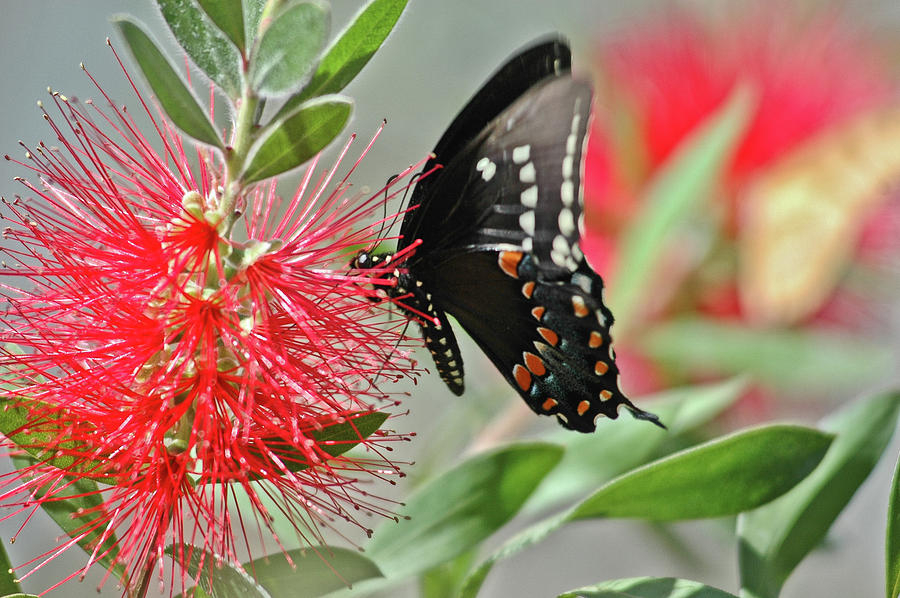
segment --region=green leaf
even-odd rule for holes
[[[103,461],[79,459],[76,466],[76,457],[64,452],[58,457],[59,450],[81,452],[83,445],[71,440],[61,440],[62,425],[58,426],[51,421],[52,411],[48,408],[44,408],[37,401],[30,405],[32,409],[44,410],[40,424],[34,424],[29,415],[29,408],[22,404],[5,404],[0,411],[0,432],[36,461],[44,462],[48,465],[71,472],[88,474],[103,470]],[[112,482],[113,480],[103,477],[94,477],[97,482]]]
[[[113,23],[117,26],[131,53],[160,104],[173,123],[186,134],[198,141],[222,149],[224,145],[218,133],[197,100],[150,37],[143,30],[139,24],[127,17],[122,16],[113,19]]]
[[[552,471],[527,503],[526,510],[532,512],[564,501],[583,498],[601,485],[614,477],[648,461],[666,441],[707,422],[737,400],[747,386],[744,378],[736,378],[724,382],[669,390],[650,397],[642,397],[637,404],[646,405],[667,424],[668,433],[640,421],[629,418],[599,421],[597,433],[588,435],[565,433],[552,437],[554,441],[567,447],[561,463]]]
[[[900,459],[898,459],[893,478],[888,508],[886,542],[886,598],[897,598],[900,594]]]
[[[475,558],[475,550],[467,552],[452,560],[437,566],[423,573],[420,577],[420,598],[455,598],[460,590],[463,581]]]
[[[766,384],[785,390],[801,390],[807,393],[822,392],[834,393],[838,389],[852,390],[858,387],[861,381],[882,379],[893,372],[894,364],[890,346],[851,335],[828,331],[795,329],[787,330],[757,329],[731,323],[700,318],[682,318],[657,326],[641,339],[641,349],[654,360],[678,371],[693,371],[729,373],[745,373]],[[694,339],[703,342],[685,342]]]
[[[251,40],[251,46],[258,37],[262,15],[266,5],[266,0],[243,0],[243,12],[245,27],[246,39]],[[214,3],[217,0],[209,0]]]
[[[581,588],[560,594],[557,598],[737,598],[732,594],[696,581],[672,578],[657,578],[645,577],[638,578],[611,580],[593,586]]]
[[[241,0],[196,0],[199,5],[210,19],[234,44],[243,53],[246,47],[246,42],[243,9]]]
[[[545,475],[557,464],[562,455],[562,448],[550,444],[533,443],[514,445],[469,459],[445,474],[431,481],[410,497],[400,514],[407,518],[396,523],[380,527],[366,549],[388,577],[399,578],[423,571],[454,558],[475,547],[512,518]]]
[[[13,594],[9,594],[2,597],[3,598],[42,598],[36,595],[21,593],[15,593]]]
[[[733,515],[760,506],[787,492],[812,471],[821,460],[832,440],[831,436],[810,428],[787,425],[768,425],[739,432],[680,452],[623,475],[602,488],[575,508],[568,519],[573,520],[598,517],[639,518],[656,521],[672,521]]]
[[[250,86],[259,94],[265,96],[278,96],[299,91],[312,75],[313,69],[326,40],[330,25],[330,13],[328,5],[321,2],[288,0],[283,9],[278,12],[263,32],[256,50],[251,56],[249,71]]]
[[[653,295],[648,289],[652,282],[661,258],[669,248],[671,233],[689,224],[706,202],[713,184],[719,177],[749,120],[756,102],[746,86],[738,86],[726,103],[686,138],[668,160],[654,179],[646,196],[640,213],[623,234],[619,256],[615,267],[616,277],[615,285],[610,287],[608,304],[616,316],[618,335],[629,329],[634,318],[639,315],[645,298]]]
[[[241,91],[241,70],[242,60],[238,51],[227,36],[194,0],[157,0],[157,4],[166,23],[180,45],[195,64],[232,99],[239,98]],[[232,14],[235,1],[227,2],[217,0],[211,4],[218,7],[222,17]],[[240,30],[243,30],[240,2],[236,2]]]
[[[119,553],[118,540],[114,534],[109,534],[98,550],[96,544],[105,530],[105,526],[101,525],[97,529],[96,521],[109,519],[104,506],[104,501],[98,484],[90,479],[61,476],[60,480],[42,487],[35,492],[35,499],[40,500],[51,493],[52,499],[41,501],[40,506],[67,535],[73,539],[77,538],[77,544],[88,554],[105,555],[97,557],[97,562],[120,579],[124,579],[126,574],[124,565],[115,561]],[[20,468],[34,463],[34,458],[30,457],[15,456],[12,461],[16,467]],[[90,528],[96,528],[87,533]]]
[[[369,61],[382,44],[395,25],[406,6],[408,0],[371,0],[357,15],[354,20],[332,44],[325,54],[311,80],[300,94],[291,98],[280,111],[285,113],[303,101],[316,96],[339,92],[354,78]]]
[[[494,565],[499,561],[510,557],[528,547],[536,544],[563,525],[571,512],[564,512],[542,520],[526,528],[505,542],[484,561],[471,571],[465,580],[458,598],[476,598],[484,581]]]
[[[272,596],[260,585],[255,582],[249,574],[235,566],[230,560],[210,553],[200,548],[186,544],[171,546],[166,549],[166,553],[184,562],[186,571],[197,581],[199,587],[207,594],[216,598],[281,598],[281,596]],[[184,551],[176,557],[176,551]],[[181,559],[182,554],[188,558]]]
[[[4,596],[14,595],[25,596],[21,593],[21,589],[13,573],[13,567],[4,546],[0,542],[0,593]]]
[[[250,163],[241,176],[245,183],[251,183],[275,176],[301,165],[325,147],[340,133],[349,118],[352,104],[349,99],[339,96],[324,96],[303,104],[267,130],[264,136],[251,151]]]
[[[776,597],[787,578],[800,561],[824,539],[831,525],[879,460],[894,431],[900,406],[900,392],[883,394],[852,404],[824,422],[822,428],[836,433],[836,438],[825,457],[812,474],[789,493],[778,500],[738,519],[739,563],[743,596],[758,598]]]
[[[346,422],[336,423],[310,433],[320,450],[334,457],[340,456],[353,448],[380,428],[389,415],[383,412],[372,412],[359,415],[354,415]],[[282,445],[278,439],[270,439],[266,444],[266,449],[279,457],[289,471],[298,472],[308,468],[309,464],[304,454],[298,456],[293,449],[293,444]]]
[[[797,426],[773,425],[749,429],[675,454],[628,473],[612,481],[572,509],[544,520],[524,530],[506,542],[469,574],[461,594],[462,598],[474,598],[494,564],[538,542],[567,522],[600,517],[640,517],[657,522],[732,515],[760,505],[786,492],[813,469],[827,450],[831,437],[819,431]]]
[[[360,580],[381,577],[381,573],[376,564],[357,551],[332,546],[319,546],[292,550],[286,552],[293,565],[280,553],[267,556],[245,564],[244,569],[252,574],[256,580],[272,597],[313,598],[347,587]]]

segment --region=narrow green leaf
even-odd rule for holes
[[[509,557],[540,541],[567,522],[596,517],[639,517],[659,521],[730,515],[759,505],[787,491],[812,470],[825,453],[832,437],[815,430],[796,426],[773,425],[740,432],[681,452],[619,477],[573,508],[532,525],[506,542],[470,573],[464,584],[461,598],[475,598],[483,582],[496,562]]]
[[[0,542],[0,592],[3,596],[14,595],[25,596],[21,593],[21,589],[13,573],[13,567],[4,546]]]
[[[356,582],[366,579],[381,577],[381,573],[376,564],[357,551],[337,547],[319,546],[286,551],[293,565],[282,554],[273,554],[242,565],[273,598],[287,597],[296,598],[314,598],[347,587]]]
[[[250,46],[256,40],[259,34],[259,30],[263,11],[266,5],[266,0],[242,0],[246,39],[250,41]],[[210,1],[215,2],[215,0]]]
[[[367,549],[387,577],[399,578],[423,571],[445,562],[473,548],[512,518],[545,475],[557,464],[562,455],[561,447],[542,443],[514,445],[472,458],[430,482],[409,498],[400,514],[406,518],[395,524],[388,524],[378,529]]]
[[[528,547],[536,544],[567,522],[570,512],[564,512],[542,520],[526,528],[505,542],[486,559],[470,572],[463,584],[462,589],[459,594],[459,598],[476,598],[484,581],[496,563],[513,555]]]
[[[568,519],[573,520],[598,517],[639,518],[656,521],[671,521],[732,515],[760,506],[787,492],[812,471],[823,457],[832,439],[830,435],[805,427],[786,425],[769,425],[740,432],[685,450],[628,473],[607,484],[575,508]]]
[[[332,456],[337,457],[352,449],[380,428],[389,415],[383,412],[372,412],[354,416],[348,421],[327,426],[320,430],[312,431],[310,435],[314,438],[319,449]],[[284,443],[278,439],[269,439],[266,443],[266,451],[273,453],[279,457],[289,471],[298,472],[306,469],[310,466],[304,453],[296,454],[293,443]]]
[[[561,463],[552,471],[527,503],[526,510],[532,512],[568,500],[581,499],[610,479],[646,462],[659,450],[662,444],[673,437],[695,428],[707,422],[735,402],[747,386],[744,378],[736,378],[724,382],[669,390],[650,397],[642,397],[637,402],[658,415],[668,428],[668,433],[631,418],[599,421],[597,433],[589,435],[565,433],[552,437],[554,441],[567,447]]]
[[[241,0],[196,0],[199,5],[210,19],[234,44],[241,53],[246,49],[246,42],[243,9]]]
[[[239,97],[241,92],[241,57],[237,49],[225,34],[194,0],[157,0],[157,4],[166,23],[180,45],[195,64],[233,100]],[[213,5],[219,7],[223,16],[230,14],[235,0],[230,1],[216,0]],[[243,28],[240,3],[237,2],[237,14],[240,18],[239,25],[241,32]]]
[[[219,135],[191,91],[186,85],[157,46],[139,24],[127,17],[121,16],[113,19],[113,23],[117,26],[131,53],[160,104],[173,123],[187,135],[203,143],[223,149],[224,145]]]
[[[186,572],[197,581],[199,587],[207,594],[216,598],[281,598],[281,596],[272,596],[246,572],[239,569],[230,560],[208,552],[200,548],[186,544],[171,546],[165,550],[171,557],[178,551],[183,551]]]
[[[450,561],[424,572],[420,577],[420,598],[455,598],[460,590],[463,581],[475,558],[475,550],[471,550]]]
[[[755,103],[748,87],[738,86],[724,105],[685,139],[659,172],[646,195],[641,212],[625,232],[620,244],[620,252],[615,268],[616,280],[610,291],[608,304],[616,316],[618,335],[630,328],[633,318],[639,314],[644,298],[653,295],[646,290],[652,282],[661,258],[667,249],[671,233],[691,222],[698,210],[702,209],[749,120]]]
[[[241,176],[245,183],[251,183],[275,176],[301,165],[325,147],[340,133],[349,118],[352,104],[349,99],[338,96],[324,96],[301,105],[291,113],[269,128],[255,147],[251,149],[250,163]]]
[[[753,512],[744,514],[738,519],[739,565],[743,597],[775,598],[793,570],[807,554],[821,543],[831,525],[879,460],[894,431],[900,409],[900,392],[877,395],[848,406],[823,423],[822,428],[836,433],[836,438],[824,459],[810,476],[785,496]]]
[[[326,40],[330,26],[330,8],[324,2],[288,0],[283,9],[278,12],[263,32],[256,50],[251,56],[249,71],[250,86],[262,96],[279,96],[299,91],[309,80]]]
[[[352,23],[339,35],[326,52],[312,78],[301,93],[291,98],[280,111],[286,113],[301,102],[316,96],[339,92],[355,77],[374,55],[383,43],[396,24],[406,5],[408,0],[371,0],[356,16]]]
[[[724,591],[698,582],[684,579],[644,577],[638,578],[611,580],[592,586],[581,588],[560,594],[557,598],[737,598],[732,594]]]
[[[886,598],[897,598],[900,594],[900,459],[898,459],[893,478],[888,509],[886,540]]]
[[[42,598],[36,595],[21,593],[15,593],[13,594],[9,594],[2,597],[3,598]]]
[[[41,507],[62,530],[73,539],[78,538],[77,543],[87,554],[105,554],[96,561],[120,579],[124,579],[126,573],[125,566],[115,561],[119,553],[118,540],[114,534],[109,534],[98,551],[96,544],[105,530],[102,525],[86,534],[87,529],[96,528],[96,521],[106,518],[103,498],[97,483],[92,480],[83,478],[64,477],[64,481],[57,482],[52,486],[46,485],[35,492],[35,498],[39,500],[51,492],[53,499],[41,502]],[[13,457],[13,464],[18,468],[33,464],[33,457]]]
[[[833,393],[840,389],[852,390],[859,387],[860,381],[882,379],[893,372],[894,362],[889,345],[837,332],[792,329],[788,330],[756,329],[725,322],[698,318],[683,318],[657,326],[641,339],[641,348],[654,360],[679,371],[693,371],[748,374],[769,385],[786,390],[801,390],[808,393],[820,391]],[[685,342],[687,339],[702,339],[702,342]]]
[[[61,430],[49,419],[51,411],[46,408],[41,424],[33,424],[29,416],[29,408],[22,404],[7,405],[0,409],[0,432],[18,447],[26,452],[36,461],[40,461],[62,470],[88,474],[102,470],[103,463],[99,461],[80,460],[76,466],[76,458],[71,454],[63,453],[60,457],[57,452],[68,450],[79,452],[84,447],[75,441],[60,439]],[[96,477],[97,482],[109,482],[108,478]],[[36,404],[31,407],[39,410],[43,409],[40,405]]]

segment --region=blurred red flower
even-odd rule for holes
[[[897,111],[886,113],[896,87],[875,39],[854,27],[840,10],[819,9],[801,13],[795,6],[767,3],[703,16],[676,8],[643,22],[599,45],[596,64],[601,92],[588,146],[585,170],[585,227],[583,243],[586,255],[614,289],[620,238],[644,207],[643,194],[661,167],[686,138],[720,109],[739,85],[748,85],[756,99],[749,122],[724,168],[724,178],[713,208],[721,230],[707,262],[662,267],[675,281],[661,281],[662,298],[642,314],[652,320],[687,314],[789,326],[834,307],[835,286],[861,236],[883,228],[866,223],[873,210],[898,210],[883,188],[900,177],[900,163],[884,161],[885,148],[900,141]],[[627,363],[622,369],[632,391],[656,387],[657,371],[624,340],[619,350],[623,362],[634,361],[641,374],[627,376]],[[805,251],[819,252],[821,260],[807,259]],[[862,239],[863,248],[877,243]]]

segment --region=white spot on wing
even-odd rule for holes
[[[585,294],[591,294],[592,283],[589,277],[583,274],[576,273],[572,277],[572,282],[581,288]]]
[[[571,154],[564,157],[562,164],[562,174],[564,179],[568,180],[572,178],[573,172],[574,158]]]
[[[563,208],[558,215],[558,224],[560,232],[567,237],[572,237],[576,229],[573,212],[567,208]]]
[[[521,168],[519,174],[519,178],[521,182],[526,183],[531,183],[535,182],[536,178],[536,171],[533,162],[529,162]]]
[[[521,164],[525,162],[529,159],[530,155],[530,145],[525,145],[514,148],[512,152],[512,159],[515,164]]]
[[[496,172],[497,166],[488,158],[483,156],[476,164],[476,170],[481,172],[483,180],[488,181],[492,179]]]
[[[534,237],[535,227],[535,215],[534,211],[530,210],[520,215],[519,220],[520,226],[525,233],[530,237]]]
[[[552,244],[553,251],[565,255],[567,255],[570,251],[568,242],[566,238],[562,235],[558,235],[554,237]]]
[[[532,208],[536,207],[537,202],[538,198],[538,189],[537,185],[533,185],[524,190],[520,195],[520,199],[521,203],[527,207]]]
[[[572,205],[575,199],[575,194],[574,185],[571,180],[565,180],[561,183],[560,190],[560,196],[563,204],[568,207]]]
[[[530,237],[526,237],[522,242],[521,246],[524,252],[531,253],[533,250],[533,239]]]

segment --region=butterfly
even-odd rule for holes
[[[555,416],[565,428],[592,433],[600,417],[616,418],[622,405],[636,417],[660,424],[656,416],[638,408],[621,393],[610,333],[613,316],[602,301],[603,281],[589,266],[578,246],[583,225],[581,175],[592,102],[591,86],[570,77],[570,48],[558,37],[525,49],[502,66],[462,109],[437,144],[414,189],[401,226],[397,251],[410,256],[395,270],[394,255],[361,251],[352,262],[357,269],[379,269],[395,283],[385,291],[388,297],[418,323],[440,376],[452,392],[459,396],[464,390],[463,360],[447,314],[454,316],[535,413]]]

